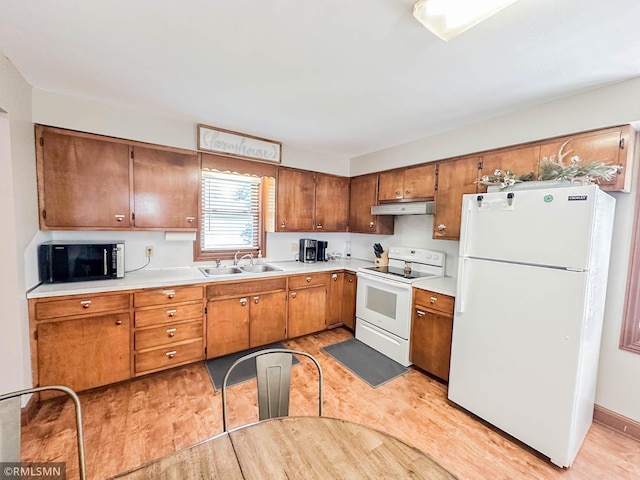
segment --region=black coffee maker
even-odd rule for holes
[[[328,242],[326,241],[317,241],[316,257],[316,261],[328,261],[328,254],[327,250],[328,246]]]
[[[305,263],[315,263],[317,254],[317,241],[313,239],[299,239],[299,254],[298,261]]]

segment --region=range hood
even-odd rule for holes
[[[403,215],[434,214],[434,203],[432,200],[427,202],[415,202],[389,203],[371,207],[371,215]]]

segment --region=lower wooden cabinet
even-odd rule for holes
[[[356,296],[357,288],[357,274],[350,272],[344,272],[344,281],[341,305],[342,309],[341,313],[343,325],[354,331],[355,325]]]
[[[330,273],[314,274],[289,277],[288,307],[288,339],[324,330],[327,326],[326,312],[328,284],[330,280]]]
[[[130,329],[129,312],[95,316],[84,318],[46,322],[37,325],[37,362],[38,382],[39,386],[56,385],[65,385],[76,391],[81,391],[125,380],[130,377]]]
[[[443,380],[448,381],[449,375],[454,307],[454,298],[449,296],[414,288],[414,300],[412,324],[410,359],[413,364]]]
[[[207,358],[213,358],[286,339],[286,277],[269,279],[215,284],[207,288]]]
[[[204,288],[200,286],[185,286],[172,288],[149,289],[133,293],[134,315],[134,375],[141,375],[204,359],[205,337],[204,310]]]

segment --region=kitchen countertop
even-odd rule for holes
[[[282,269],[282,271],[258,273],[251,273],[233,274],[207,277],[197,268],[213,266],[207,265],[143,270],[136,272],[127,273],[124,278],[118,279],[94,281],[50,284],[41,284],[27,293],[27,299],[83,294],[89,294],[158,287],[164,287],[235,280],[247,280],[272,277],[278,276],[344,270],[356,272],[358,268],[374,265],[371,261],[353,259],[336,261],[309,263],[302,263],[294,261],[274,262],[264,262]]]
[[[412,286],[418,288],[449,296],[455,297],[456,293],[456,279],[452,277],[440,277],[436,278],[430,278],[413,283]]]

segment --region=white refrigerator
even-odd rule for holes
[[[461,235],[448,397],[452,401],[550,458],[557,466],[570,467],[592,422],[599,353],[615,205],[615,200],[594,185],[464,195],[461,225]]]

